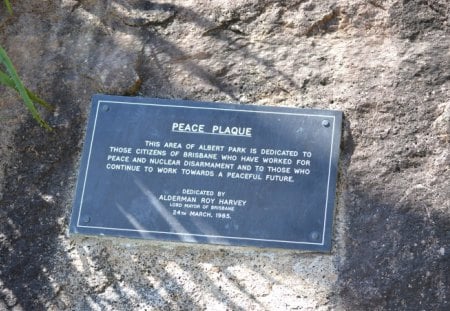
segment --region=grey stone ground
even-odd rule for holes
[[[449,310],[450,272],[450,6],[447,0],[409,1],[378,0],[318,1],[233,1],[43,0],[39,1],[13,1],[15,13],[11,18],[3,9],[0,15],[0,42],[8,51],[26,84],[56,106],[55,113],[42,113],[56,130],[48,134],[32,120],[14,93],[0,88],[0,309],[27,310]],[[120,239],[68,237],[67,228],[90,97],[94,93],[248,103],[343,110],[345,116],[332,253],[328,255],[281,250],[162,244]]]

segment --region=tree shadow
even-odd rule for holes
[[[412,120],[414,127],[405,126],[400,136],[390,136],[382,157],[396,157],[397,161],[385,159],[374,165],[373,172],[360,161],[349,166],[351,171],[346,174],[345,188],[342,195],[345,207],[346,231],[342,237],[345,248],[343,265],[339,268],[339,278],[336,289],[344,310],[448,310],[450,306],[450,256],[449,252],[450,238],[450,216],[447,209],[449,195],[448,180],[438,175],[430,179],[423,176],[437,171],[432,160],[433,154],[426,151],[416,154],[406,148],[400,153],[401,145],[414,138],[416,131],[434,135],[429,129],[434,119],[431,112],[441,96],[446,96],[440,87],[448,80],[448,60],[440,61],[438,51],[448,49],[448,43],[443,40],[433,45],[427,45],[427,51],[420,51],[420,57],[414,58],[414,53],[405,57],[399,65],[400,70],[395,77],[394,99],[390,104],[396,107],[405,96],[410,105],[398,111],[390,110],[396,118],[389,126],[399,126]],[[389,10],[389,20],[397,38],[404,39],[402,48],[415,49],[410,43],[425,38],[432,38],[435,33],[439,38],[445,25],[440,23],[445,17],[444,8],[436,2],[398,1]],[[424,103],[421,95],[432,91],[437,97],[432,102]],[[426,150],[439,140],[434,137],[425,143],[415,142]],[[378,143],[382,138],[375,138],[372,143]],[[384,163],[391,167],[381,167]],[[386,184],[381,181],[382,176]]]
[[[394,194],[389,196],[383,193],[358,187],[346,196],[348,230],[345,235],[345,262],[340,271],[339,293],[344,304],[348,309],[372,309],[395,310],[401,306],[406,310],[420,310],[424,309],[441,310],[449,310],[450,259],[448,248],[450,241],[450,216],[442,213],[434,212],[427,215],[426,210],[429,203],[413,200],[400,204]],[[352,179],[351,183],[357,185],[358,179]],[[424,210],[419,214],[417,210]]]
[[[16,154],[6,171],[4,194],[0,202],[0,225],[1,239],[0,276],[2,291],[0,295],[0,308],[44,310],[51,308],[70,309],[75,305],[82,309],[98,307],[107,308],[119,300],[124,305],[133,307],[135,301],[140,299],[150,304],[168,309],[202,309],[184,289],[179,281],[162,268],[165,263],[161,261],[154,261],[159,268],[151,273],[153,278],[161,282],[160,290],[152,289],[152,284],[142,276],[140,280],[125,279],[128,287],[136,292],[135,298],[123,289],[120,274],[122,267],[116,267],[107,248],[88,249],[81,253],[81,267],[77,266],[72,255],[75,242],[67,240],[66,232],[70,210],[70,204],[84,129],[86,111],[88,110],[89,95],[102,90],[94,74],[86,70],[90,65],[95,72],[95,65],[103,61],[94,57],[87,59],[71,59],[62,51],[69,48],[64,39],[75,44],[69,47],[76,51],[84,43],[83,33],[74,31],[68,23],[51,30],[53,35],[60,37],[57,43],[63,48],[45,59],[55,65],[47,67],[51,74],[48,80],[38,82],[46,98],[57,107],[57,113],[46,117],[56,130],[51,133],[45,133],[30,119],[23,123],[16,132],[13,141]],[[188,54],[156,32],[148,25],[143,28],[126,30],[137,35],[145,43],[135,69],[145,82],[156,81],[158,88],[148,88],[135,92],[146,95],[170,97],[183,92],[170,84],[165,74],[168,70],[158,62],[145,62],[145,47],[154,57],[158,48],[170,58],[189,58]],[[227,85],[224,81],[193,61],[183,64],[185,70],[195,76],[216,86],[218,90],[233,99],[237,99],[235,86]],[[197,268],[191,278],[203,280],[214,297],[236,311],[243,309],[223,289],[210,279],[208,274]],[[91,28],[95,43],[80,56],[94,54],[96,45],[105,42],[113,47],[117,47],[108,39],[109,33],[103,29]],[[234,280],[232,275],[226,272],[224,278],[229,280],[243,296],[255,301],[250,292]],[[252,57],[251,52],[236,44],[234,38],[224,35],[219,39],[231,44],[244,55]],[[205,32],[215,25],[190,11],[196,22],[205,27]],[[81,28],[86,21],[69,14],[68,19]],[[89,279],[95,274],[101,275],[102,281],[98,284],[91,285]],[[107,90],[121,94],[129,91],[124,83],[120,88]],[[70,300],[71,295],[87,297],[78,303]],[[156,9],[171,10],[174,6],[163,5]],[[203,251],[213,257],[216,249]],[[164,297],[159,294],[161,288],[168,294]],[[182,267],[183,261],[171,258]],[[237,264],[241,258],[235,258],[230,261]],[[189,10],[178,6],[175,10]],[[136,82],[130,81],[129,86]],[[95,269],[102,269],[101,273]]]
[[[195,250],[188,247],[173,246],[169,249],[151,244],[140,247],[130,242],[137,252],[142,251],[140,265],[135,264],[125,253],[125,240],[119,242],[93,238],[68,240],[66,236],[72,195],[89,99],[89,95],[102,90],[92,74],[80,65],[84,59],[77,59],[78,63],[71,61],[61,52],[50,59],[58,65],[51,69],[51,79],[41,85],[50,101],[58,106],[58,114],[47,118],[56,128],[55,133],[45,134],[30,119],[17,130],[14,139],[15,156],[7,168],[4,193],[0,203],[0,287],[0,308],[20,308],[38,310],[55,309],[71,309],[76,305],[79,309],[110,308],[121,306],[136,307],[135,301],[141,301],[156,308],[171,310],[204,309],[194,291],[183,287],[183,275],[189,278],[195,283],[205,285],[204,291],[233,310],[243,309],[236,300],[242,297],[254,302],[255,308],[264,308],[249,288],[241,284],[226,266],[239,265],[244,260],[252,264],[255,260],[251,251],[232,250],[219,256],[220,248]],[[343,234],[346,260],[340,271],[336,290],[346,309],[425,309],[448,310],[449,275],[449,217],[436,212],[426,213],[429,204],[413,198],[400,204],[398,196],[365,187],[358,177],[346,172],[349,168],[355,145],[348,120],[345,124],[343,150],[341,156],[341,181],[343,192],[338,194],[343,203],[344,217],[348,224],[347,233]],[[228,84],[223,74],[214,74],[191,59],[189,53],[172,43],[156,30],[170,24],[174,19],[167,19],[164,23],[143,25],[138,27],[119,25],[117,21],[108,26],[137,36],[143,43],[135,69],[142,82],[125,81],[121,87],[107,90],[118,95],[128,94],[130,86],[137,86],[131,93],[156,97],[192,96],[176,85],[172,85],[167,68],[156,59],[161,52],[172,61],[183,59],[183,70],[217,87],[221,97],[226,95],[235,100],[239,99],[240,86]],[[217,24],[185,7],[168,4],[162,4],[151,9],[176,12],[188,16],[189,20],[204,30],[204,37],[216,39],[232,47],[240,56],[250,58],[295,87],[300,88],[289,76],[278,70],[268,61],[256,55],[244,44],[245,34],[232,26],[240,19],[234,16],[223,24]],[[277,263],[267,260],[263,268],[248,264],[248,268],[271,284],[278,282],[268,271],[281,269]],[[222,281],[213,280],[210,273],[198,265],[209,261],[223,272]],[[74,42],[83,43],[84,36],[71,28],[62,27],[55,32],[59,36],[73,36]],[[93,27],[89,30],[96,32],[97,43],[109,40],[110,32]],[[184,272],[178,276],[168,272],[167,261],[175,262]],[[240,295],[231,295],[218,284],[231,284]],[[104,10],[91,11],[104,21],[108,1],[102,1]],[[320,254],[297,254],[297,260],[327,256]],[[275,258],[290,256],[295,253],[279,251],[274,253]],[[98,275],[102,276],[101,283],[93,285],[89,282]],[[70,14],[81,27],[85,21]],[[224,264],[218,264],[211,258],[224,258]],[[79,6],[90,5],[94,1],[81,1]],[[94,43],[86,54],[95,53]],[[129,278],[127,269],[137,269]],[[60,44],[67,49],[76,47],[65,46],[62,38]],[[92,58],[91,65],[102,60]],[[78,251],[79,259],[71,257]],[[332,252],[340,252],[336,245]],[[80,72],[89,76],[80,78]],[[124,53],[136,53],[130,49]],[[118,260],[121,256],[127,260]]]
[[[14,137],[15,156],[7,168],[5,179],[4,195],[0,202],[0,211],[1,217],[0,230],[2,234],[0,264],[2,268],[0,275],[2,286],[9,290],[0,294],[1,299],[8,307],[21,306],[25,308],[32,307],[37,310],[43,310],[47,307],[46,303],[57,295],[57,290],[49,279],[54,267],[53,257],[59,254],[59,240],[65,229],[65,220],[68,212],[64,203],[65,197],[70,189],[70,179],[76,160],[75,156],[78,151],[82,120],[77,106],[69,104],[72,100],[66,90],[56,86],[52,99],[60,98],[58,105],[62,108],[60,117],[52,122],[68,122],[71,126],[57,126],[53,133],[45,133],[30,119],[21,125]]]
[[[204,42],[211,40],[223,43],[224,47],[235,55],[245,60],[252,60],[260,67],[264,68],[267,76],[282,78],[292,88],[301,88],[289,75],[277,69],[271,60],[262,58],[251,51],[247,38],[247,34],[234,30],[233,25],[252,22],[269,7],[276,4],[276,1],[254,3],[254,13],[248,17],[241,16],[237,8],[230,18],[221,22],[215,22],[208,19],[187,7],[170,3],[155,4],[145,1],[134,1],[126,7],[129,11],[138,10],[148,12],[171,13],[170,17],[160,20],[141,22],[131,27],[127,17],[113,9],[105,10],[116,18],[111,20],[105,20],[104,12],[93,12],[108,27],[113,29],[127,25],[126,32],[132,33],[143,40],[143,45],[139,63],[136,67],[140,81],[138,90],[133,94],[170,98],[177,97],[181,98],[190,97],[181,90],[173,86],[174,81],[168,75],[177,73],[172,72],[170,67],[175,63],[190,75],[212,86],[232,100],[237,101],[246,85],[238,85],[225,81],[229,63],[221,63],[225,67],[218,72],[214,72],[200,65],[198,60],[211,58],[213,54],[222,52],[208,49],[199,53],[203,55],[195,55],[183,50],[164,37],[164,32],[178,17],[187,23],[191,23],[203,31]],[[279,4],[289,9],[293,4],[282,2]],[[160,77],[160,81],[153,79],[155,75]],[[147,61],[151,59],[157,61]]]

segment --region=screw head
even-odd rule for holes
[[[84,216],[83,219],[84,224],[85,223],[89,223],[91,219],[89,216]]]
[[[322,126],[327,127],[329,127],[330,126],[330,122],[327,120],[323,120],[322,122]]]
[[[319,240],[320,235],[319,234],[318,232],[314,231],[310,234],[312,240]]]
[[[110,109],[108,105],[103,105],[102,107],[102,111],[105,112],[109,111]]]

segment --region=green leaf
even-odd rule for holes
[[[54,109],[54,107],[49,104],[44,100],[39,97],[35,94],[36,93],[31,92],[27,87],[26,90],[29,96],[32,101],[37,103],[41,105],[43,107],[50,111],[53,111]]]
[[[15,88],[14,82],[9,78],[9,76],[2,71],[0,71],[0,83],[8,87]]]
[[[10,15],[14,14],[13,13],[12,7],[9,0],[4,0],[5,5]]]
[[[31,100],[39,104],[45,108],[50,111],[54,110],[54,108],[44,100],[39,97],[34,93],[27,88],[25,88]],[[2,84],[8,87],[14,88],[17,92],[19,90],[17,90],[13,81],[7,74],[0,70],[0,84]]]
[[[14,67],[5,50],[0,46],[0,62],[5,66],[10,78],[14,85],[14,89],[18,92],[25,104],[28,109],[31,113],[33,117],[40,125],[48,130],[53,130],[40,116],[28,93],[28,90],[24,86],[19,77]],[[3,75],[3,84],[8,84],[8,82]]]

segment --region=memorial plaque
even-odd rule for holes
[[[329,251],[331,246],[332,227],[342,116],[340,111],[314,110],[261,106],[95,95],[93,99],[79,174],[69,232],[90,235],[103,235],[187,242]]]

